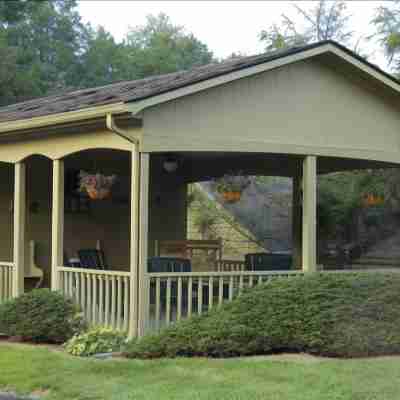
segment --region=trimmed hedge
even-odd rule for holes
[[[79,309],[71,300],[66,298],[59,293],[50,291],[49,289],[35,289],[18,297],[0,305],[0,333],[10,336],[19,336],[23,340],[27,340],[36,342],[63,343],[77,333],[81,332],[85,327],[83,316]]]
[[[267,354],[285,351],[294,352],[305,352],[329,356],[352,357],[392,354],[400,354],[400,274],[392,273],[367,273],[337,273],[309,274],[303,277],[279,278],[246,291],[232,302],[225,305],[204,315],[183,321],[163,330],[158,334],[149,335],[138,341],[131,342],[128,346],[127,356],[133,358],[147,358],[189,356],[226,357]]]

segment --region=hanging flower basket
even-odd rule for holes
[[[79,177],[80,179],[80,191],[86,193],[90,199],[95,200],[102,200],[110,197],[111,193],[111,189],[116,180],[116,175],[106,176],[102,174],[98,173],[94,174],[90,174],[84,171],[80,171]]]
[[[222,192],[222,196],[225,202],[230,203],[234,203],[240,201],[242,192],[238,191],[224,191],[226,192]]]
[[[240,172],[239,172],[235,174],[227,174],[219,178],[214,180],[215,186],[216,191],[221,194],[224,201],[228,203],[234,203],[240,201],[243,191],[249,186],[251,182],[251,177],[244,175]]]
[[[382,196],[376,195],[372,193],[367,193],[363,195],[362,199],[362,203],[364,207],[371,207],[378,206],[384,204],[384,197]]]

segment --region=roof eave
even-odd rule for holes
[[[86,108],[67,112],[59,113],[19,120],[11,121],[7,121],[0,123],[0,135],[3,134],[13,132],[17,133],[21,131],[22,132],[33,129],[45,128],[45,127],[72,123],[99,118],[106,117],[107,114],[120,114],[129,112],[126,103],[121,102],[111,104]]]

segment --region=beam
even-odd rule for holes
[[[317,192],[317,160],[315,156],[306,156],[303,162],[303,191],[302,234],[302,269],[306,272],[313,272],[317,270],[317,237],[316,228]]]
[[[140,161],[139,157],[138,144],[134,143],[132,147],[131,160],[131,199],[130,244],[130,285],[129,330],[128,334],[129,338],[137,337],[138,327],[138,287],[139,265],[139,196],[140,192],[139,187]]]
[[[25,232],[26,210],[26,168],[24,162],[19,162],[15,164],[14,171],[15,176],[14,179],[14,222],[13,253],[14,266],[12,296],[16,297],[24,292],[25,255]]]
[[[147,276],[148,241],[148,230],[149,208],[149,172],[150,168],[149,157],[150,159],[149,153],[140,153],[140,198],[139,211],[140,218],[139,225],[139,257],[138,286],[138,337],[144,336],[147,320],[148,322],[149,294]]]
[[[52,208],[52,242],[51,277],[51,290],[60,290],[59,276],[57,268],[63,266],[64,262],[63,257],[64,249],[63,251],[64,237],[64,165],[63,160],[57,159],[53,161],[53,185]]]

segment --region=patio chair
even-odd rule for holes
[[[152,257],[148,259],[148,272],[151,273],[184,272],[191,272],[191,260],[183,258],[167,257]]]
[[[102,250],[94,249],[82,249],[78,251],[78,255],[80,262],[80,268],[97,269],[102,270],[106,269],[106,265],[104,253]]]

